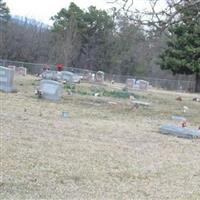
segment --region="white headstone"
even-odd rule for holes
[[[104,82],[104,72],[100,71],[99,70],[96,74],[96,81],[99,82]]]
[[[0,67],[0,90],[6,92],[11,92],[15,91],[15,87],[13,86],[14,74],[14,70],[12,69],[1,66]]]
[[[41,75],[43,79],[52,80],[56,79],[56,71],[45,70]]]
[[[149,82],[144,80],[139,80],[135,83],[138,85],[139,89],[143,90],[147,90],[149,85]]]
[[[71,83],[73,82],[73,75],[75,75],[71,72],[66,71],[62,71],[62,77],[63,81],[65,81]]]
[[[17,67],[16,71],[18,75],[26,76],[27,72],[27,69],[23,67]]]
[[[63,79],[63,76],[62,71],[57,71],[55,76],[56,76],[55,80],[60,81],[64,80]]]
[[[50,100],[55,101],[59,100],[62,96],[63,90],[63,84],[56,81],[50,80],[41,80],[39,89],[42,95],[42,99],[43,98]]]
[[[134,79],[127,79],[126,82],[126,86],[129,88],[133,88],[136,82],[136,80]]]
[[[16,70],[16,66],[12,65],[9,65],[8,68],[13,69],[15,72]]]
[[[95,74],[93,72],[92,77],[92,81],[95,81]]]

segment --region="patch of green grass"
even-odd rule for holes
[[[129,98],[131,94],[127,91],[117,90],[107,90],[104,88],[93,88],[92,91],[95,95],[97,92],[100,96],[111,97],[118,98],[122,98],[126,99],[124,98]]]
[[[64,88],[69,91],[69,90],[73,93],[79,94],[82,95],[94,96],[97,95],[101,97],[101,96],[106,97],[121,98],[126,99],[130,97],[131,95],[135,96],[134,94],[129,92],[126,90],[109,90],[103,87],[84,87],[78,86],[67,84],[66,84]]]
[[[65,84],[64,88],[65,90],[69,90],[73,93],[76,93],[76,86],[73,84]]]

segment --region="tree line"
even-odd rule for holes
[[[62,63],[66,66],[71,67],[77,67],[95,70],[102,70],[108,73],[111,73],[127,75],[139,74],[144,75],[148,74],[151,69],[149,65],[151,58],[151,48],[149,36],[144,32],[142,26],[137,26],[130,22],[131,21],[121,14],[116,15],[114,9],[109,12],[98,9],[91,5],[87,10],[83,10],[73,3],[71,3],[68,8],[63,8],[54,16],[52,16],[53,26],[50,27],[34,20],[21,17],[10,17],[8,8],[3,21],[1,17],[1,26],[0,31],[1,35],[0,48],[0,57],[4,59],[16,60],[28,62],[49,63]],[[2,0],[0,0],[2,8],[5,4],[2,5]]]
[[[117,11],[115,7],[109,11],[98,9],[91,5],[87,10],[83,10],[74,3],[71,3],[68,8],[63,8],[54,16],[52,16],[53,26],[50,27],[34,20],[25,18],[10,17],[9,10],[3,0],[0,0],[0,57],[6,59],[37,63],[52,63],[50,64],[62,63],[66,66],[71,67],[76,67],[94,70],[101,70],[108,73],[127,75],[140,75],[145,76],[154,75],[158,76],[169,74],[161,71],[160,68],[165,70],[172,71],[173,74],[195,74],[196,78],[196,91],[200,91],[200,53],[199,49],[200,43],[200,1],[196,0],[192,1],[188,0],[170,0],[166,1],[168,7],[161,11],[157,12],[155,8],[160,0],[149,0],[152,11],[147,13],[141,12],[129,12],[134,0],[120,0],[112,2],[123,1],[123,8]],[[145,20],[141,17],[148,15]]]

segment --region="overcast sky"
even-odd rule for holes
[[[74,2],[80,7],[85,9],[92,5],[96,6],[99,9],[106,9],[106,10],[117,5],[106,3],[109,1],[113,1],[111,0],[4,0],[9,8],[12,15],[24,16],[38,20],[48,24],[52,24],[53,23],[49,20],[51,16],[55,15],[56,13],[60,11],[61,8],[66,8],[69,6],[70,2]],[[135,6],[139,9],[143,9],[148,7],[148,3],[146,2],[149,0],[135,0]]]

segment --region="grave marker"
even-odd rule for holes
[[[58,81],[62,81],[63,79],[63,73],[61,71],[57,71],[59,72],[56,72],[55,77],[56,75],[55,80]]]
[[[136,81],[137,86],[138,84],[139,89],[143,90],[147,90],[149,85],[149,82],[144,80],[140,80]]]
[[[8,68],[13,69],[15,72],[16,70],[16,66],[12,65],[9,65]]]
[[[100,71],[99,70],[96,74],[96,81],[99,82],[103,83],[104,81],[104,72]]]
[[[26,76],[27,74],[27,68],[22,67],[18,67],[17,66],[16,71],[18,75]]]
[[[51,80],[55,80],[56,78],[56,71],[55,71],[48,70],[44,71],[41,75],[43,79]]]
[[[0,90],[6,92],[14,92],[16,90],[14,86],[13,87],[14,74],[14,70],[12,69],[1,66],[0,67]]]
[[[62,80],[70,83],[73,83],[73,75],[75,75],[71,72],[67,71],[63,71],[62,74]]]
[[[126,87],[131,88],[133,88],[135,85],[136,81],[137,80],[133,79],[128,78],[126,81]]]
[[[200,131],[198,130],[193,129],[189,128],[185,128],[179,127],[175,125],[164,125],[160,127],[160,132],[163,134],[175,136],[183,138],[191,139],[200,138]]]
[[[50,80],[43,80],[40,82],[39,91],[41,92],[42,98],[50,100],[55,101],[59,100],[62,96],[63,90],[63,84],[56,81]]]

